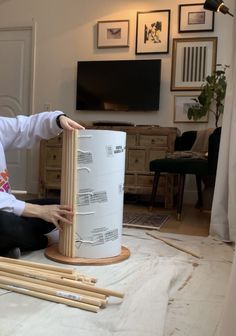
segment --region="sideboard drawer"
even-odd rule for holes
[[[61,167],[62,157],[62,152],[61,148],[47,147],[46,150],[46,157],[47,167]]]
[[[136,135],[132,134],[127,134],[126,141],[126,145],[129,146],[135,146],[136,144],[137,139],[136,141]]]
[[[59,136],[52,138],[48,140],[48,144],[49,146],[52,145],[52,146],[57,145],[61,146],[62,144],[62,140],[63,138],[61,133]]]
[[[145,161],[146,155],[145,150],[139,149],[129,149],[126,158],[127,161],[126,164],[127,171],[145,171],[145,164],[144,164],[146,160]]]
[[[60,184],[61,182],[61,170],[53,170],[47,169],[46,172],[46,184]]]
[[[168,145],[168,139],[166,135],[140,135],[139,140],[139,145],[142,146],[158,146],[162,147],[163,146],[167,147]]]

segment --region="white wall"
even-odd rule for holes
[[[209,127],[214,125],[211,119],[210,124],[193,124],[189,123],[179,124],[173,123],[173,96],[182,92],[170,92],[172,39],[177,37],[218,36],[218,42],[217,63],[230,64],[231,48],[231,40],[233,21],[232,17],[225,18],[222,13],[215,16],[215,32],[178,34],[178,4],[188,3],[199,3],[199,0],[192,1],[188,0],[176,1],[170,0],[160,1],[121,0],[39,0],[5,0],[0,3],[0,27],[31,26],[34,21],[36,26],[35,55],[35,83],[33,113],[43,111],[45,102],[52,104],[52,108],[62,110],[76,120],[92,121],[97,120],[107,120],[128,121],[140,124],[158,124],[162,126],[177,126],[180,130],[195,129]],[[144,59],[157,58],[162,59],[162,70],[160,108],[157,112],[79,112],[75,110],[76,78],[76,68],[78,60],[129,59]],[[170,54],[135,55],[136,19],[137,11],[161,10],[159,9],[171,9],[170,42]],[[130,19],[130,48],[96,49],[96,23],[100,20],[116,20],[119,19]],[[226,0],[225,3],[233,12],[234,0]]]
[[[170,92],[171,62],[172,39],[176,37],[215,36],[219,37],[217,63],[230,64],[231,46],[231,36],[233,20],[229,17],[224,19],[222,14],[216,14],[215,32],[178,34],[178,3],[196,3],[200,1],[178,1],[168,0],[164,1],[110,0],[28,0],[11,0],[2,2],[0,13],[0,27],[10,26],[31,25],[33,19],[36,23],[36,50],[35,103],[34,108],[35,112],[42,111],[45,103],[51,102],[53,109],[62,109],[73,118],[83,120],[122,120],[145,124],[158,124],[164,126],[173,126],[173,96],[179,92]],[[129,112],[79,112],[75,110],[75,95],[76,65],[78,60],[107,59],[142,59],[146,58],[162,58],[162,73],[160,111],[139,113]],[[159,10],[160,9],[171,9],[170,46],[170,53],[162,55],[155,54],[151,55],[135,55],[136,15],[137,11]],[[112,20],[115,19],[130,19],[130,48],[96,49],[96,24],[98,20]],[[204,124],[175,124],[180,130],[207,126]],[[229,0],[224,2],[233,10],[234,0]]]

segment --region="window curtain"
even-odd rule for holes
[[[227,87],[224,112],[223,115],[221,139],[215,188],[212,207],[210,231],[210,235],[218,235],[222,240],[229,241],[236,241],[236,45],[235,41],[236,31],[236,21],[234,18],[234,31],[233,33],[234,39],[232,43],[234,43],[232,60],[231,61],[230,68],[226,70],[227,80]],[[221,20],[229,20],[229,17],[222,16]]]
[[[215,189],[213,201],[212,210],[210,230],[210,234],[219,236],[222,240],[229,241],[236,241],[236,44],[233,40],[233,52],[232,59],[229,71],[227,91],[225,102],[225,108],[223,116],[221,139],[217,172]],[[236,317],[235,313],[236,295],[236,251],[235,253],[230,279],[227,288],[221,320],[215,334],[217,336],[236,336]],[[236,7],[234,13],[234,30],[233,35],[235,41],[236,31]],[[226,21],[230,18],[224,15],[221,19]]]

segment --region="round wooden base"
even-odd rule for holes
[[[45,256],[54,261],[66,264],[81,265],[106,265],[120,262],[124,260],[129,258],[130,254],[130,253],[129,249],[123,246],[122,245],[121,254],[117,256],[105,258],[88,258],[72,257],[74,258],[63,256],[63,255],[59,253],[57,244],[55,244],[45,249]]]

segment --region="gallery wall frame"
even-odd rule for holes
[[[189,108],[200,104],[194,100],[197,99],[198,95],[197,94],[193,95],[189,94],[181,94],[179,95],[175,95],[174,98],[174,114],[173,119],[174,123],[207,123],[209,118],[209,114],[208,114],[200,119],[196,120],[189,120],[187,115],[188,111]]]
[[[129,47],[129,24],[130,24],[129,20],[110,20],[106,21],[98,21],[97,24],[97,48],[106,48],[125,47]]]
[[[169,9],[165,10],[155,10],[144,12],[137,12],[136,31],[136,54],[164,54],[169,52],[169,47],[170,25],[170,15],[171,11]]]
[[[173,39],[172,59],[171,78],[171,91],[192,91],[199,90],[204,82],[207,76],[212,74],[216,68],[217,44],[218,40],[217,37],[198,37],[196,38],[177,38]]]
[[[214,26],[215,12],[204,9],[204,3],[197,3],[195,4],[180,4],[179,7],[179,16],[178,29],[179,33],[206,32],[214,31]]]

